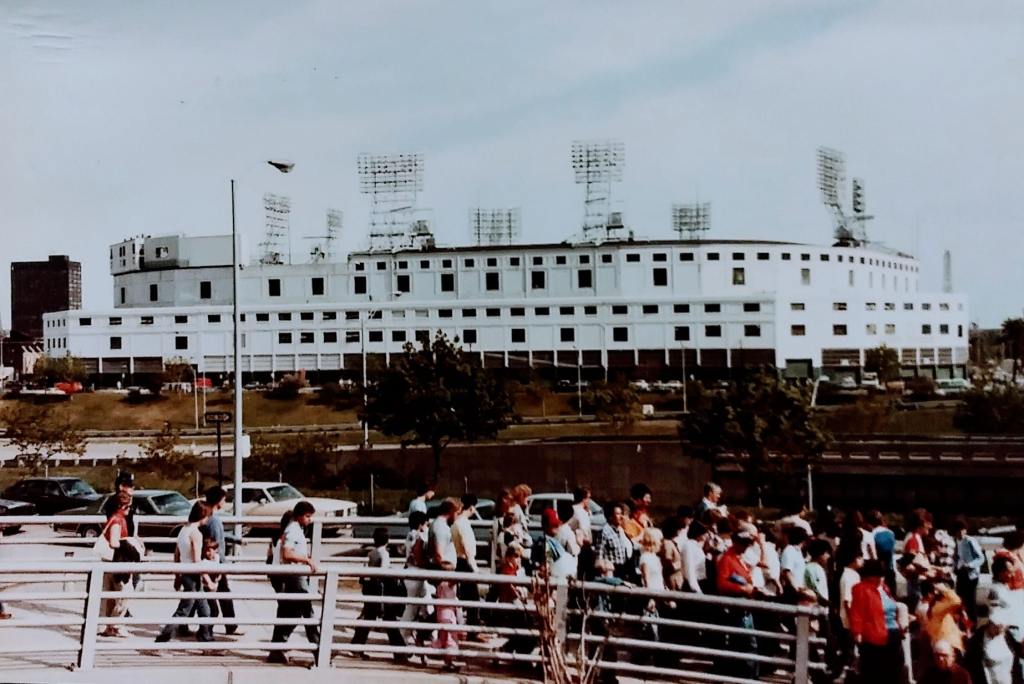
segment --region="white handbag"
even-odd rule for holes
[[[104,528],[93,546],[93,553],[101,560],[108,561],[112,561],[114,556],[114,549],[110,544],[106,536],[108,530],[112,521],[110,521]]]

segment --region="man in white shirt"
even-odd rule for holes
[[[844,668],[852,663],[854,655],[854,646],[852,637],[849,632],[850,627],[849,613],[853,600],[853,587],[862,580],[859,571],[864,564],[864,560],[861,549],[851,546],[841,548],[843,557],[839,558],[839,562],[844,564],[838,585],[839,597],[839,614],[842,630],[839,641],[840,656],[838,666]]]
[[[807,535],[802,527],[791,527],[785,531],[788,543],[781,555],[781,576],[784,596],[793,602],[813,598],[806,588],[806,562],[804,554],[804,546],[807,540]]]
[[[280,544],[279,556],[281,565],[306,565],[311,573],[318,573],[317,566],[310,556],[308,540],[305,535],[305,528],[311,524],[315,509],[308,501],[302,500],[295,505],[292,512],[292,520],[285,529]],[[312,601],[281,601],[278,606],[277,618],[313,618]],[[308,576],[300,575],[286,575],[281,577],[281,593],[309,593],[310,589]],[[272,642],[286,642],[295,628],[294,624],[275,625],[272,638]],[[269,653],[268,662],[287,664],[289,659],[283,650],[274,650]],[[317,625],[306,625],[305,629],[308,640],[312,643],[319,643],[320,635]]]
[[[456,566],[458,557],[452,534],[451,525],[461,510],[461,503],[456,499],[448,498],[441,503],[437,516],[430,525],[428,532],[428,561],[430,569],[440,569],[445,563],[453,568]]]
[[[690,524],[687,534],[687,538],[681,548],[684,577],[683,590],[699,594],[704,593],[702,586],[707,576],[707,556],[704,548],[708,537],[708,530],[702,523],[696,521]]]
[[[427,514],[427,509],[426,502],[434,498],[435,492],[432,485],[428,485],[424,484],[419,486],[416,491],[417,496],[410,501],[408,510],[408,514],[418,511]]]
[[[472,525],[472,521],[477,518],[476,509],[478,502],[478,497],[467,493],[461,497],[462,510],[456,517],[451,526],[451,534],[457,557],[456,570],[460,572],[473,573],[478,572],[476,557],[477,549],[476,538]],[[459,583],[458,592],[458,599],[466,601],[480,601],[479,586],[474,582],[465,581]],[[481,625],[479,608],[465,608],[466,623],[470,625]],[[470,640],[481,640],[480,632],[472,632],[469,636]]]

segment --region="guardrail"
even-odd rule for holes
[[[11,585],[44,577],[64,585],[55,591],[6,589],[0,597],[15,608],[15,618],[0,622],[0,631],[22,627],[78,629],[78,642],[46,643],[35,637],[28,644],[0,635],[0,657],[47,653],[70,653],[77,668],[89,670],[102,665],[106,654],[132,652],[147,658],[163,651],[197,651],[218,664],[230,652],[302,651],[311,654],[315,668],[331,668],[338,657],[381,655],[452,663],[453,658],[491,663],[518,663],[543,667],[594,668],[603,671],[697,681],[745,684],[775,671],[797,684],[807,684],[811,671],[825,668],[815,654],[826,642],[812,633],[812,621],[824,615],[820,608],[571,581],[488,574],[355,567],[327,561],[313,574],[303,566],[242,564],[216,565],[212,569],[247,585],[227,592],[171,591],[170,577],[211,572],[211,565],[162,563],[0,563],[0,580]],[[100,628],[112,625],[170,629],[190,625],[248,625],[245,636],[206,642],[111,640],[96,637]],[[140,617],[149,601],[230,599],[257,605],[277,601],[276,617],[237,614],[233,617]],[[454,586],[471,584],[514,588],[519,600],[481,601],[452,598]],[[405,596],[397,592],[367,593],[365,587],[387,579],[414,588],[423,583],[447,587],[441,596]],[[53,602],[80,604],[83,610],[70,616],[21,617],[18,603],[47,604]],[[481,618],[457,625],[416,615],[423,605],[449,618],[452,611],[479,611]],[[105,590],[104,580],[111,575],[137,575],[144,578],[144,591]],[[446,639],[456,632],[496,634],[489,646],[464,644],[456,650]],[[101,616],[102,601],[128,600],[135,618]],[[306,627],[307,643],[289,643],[281,630],[266,640],[266,628]],[[273,593],[251,581],[291,577],[292,590]],[[388,642],[368,641],[363,633],[352,643],[357,628],[388,632]],[[435,632],[439,638],[428,644],[411,636]],[[414,607],[398,619],[397,608]],[[365,582],[362,593],[355,590],[357,579]]]

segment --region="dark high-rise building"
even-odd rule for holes
[[[43,314],[81,308],[81,263],[72,260],[66,255],[51,255],[47,261],[11,262],[11,341],[31,342],[43,339]]]

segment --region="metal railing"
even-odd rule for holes
[[[0,563],[0,598],[16,616],[0,623],[0,657],[47,653],[71,654],[78,669],[101,667],[107,654],[131,652],[146,658],[168,651],[202,652],[198,658],[220,663],[228,652],[302,651],[311,655],[315,668],[331,668],[337,658],[372,654],[446,661],[457,660],[546,666],[544,654],[560,648],[569,666],[673,679],[741,684],[772,674],[800,684],[808,683],[811,670],[824,669],[824,663],[812,656],[826,641],[812,633],[812,622],[823,615],[819,608],[610,585],[602,583],[552,580],[493,574],[369,568],[328,560],[313,574],[303,565],[234,564],[116,563],[110,562]],[[233,640],[162,642],[97,638],[100,629],[111,625],[167,629],[193,625],[248,625],[245,634]],[[145,603],[186,599],[246,601],[248,608],[232,617],[155,617]],[[399,591],[366,591],[368,586],[418,587],[420,583],[454,586],[472,584],[496,587],[497,600],[465,600],[432,596],[407,596]],[[236,587],[229,592],[173,591],[171,577],[196,574],[215,572],[232,578]],[[410,635],[449,632],[496,635],[489,645],[463,644],[456,652],[444,644],[415,641]],[[480,619],[455,625],[417,614],[397,616],[398,609],[410,606],[480,612]],[[36,637],[23,644],[3,633],[23,627],[77,629],[78,639],[50,642]],[[105,590],[104,579],[111,574],[143,577],[144,590]],[[307,628],[307,642],[288,643],[277,633],[268,641],[265,628],[288,625]],[[271,592],[265,582],[271,577],[284,578],[304,577],[309,584],[305,591]],[[107,617],[101,614],[104,600],[127,600],[134,617]],[[392,639],[353,644],[351,636],[358,627],[388,633]],[[82,608],[25,615],[34,605],[52,608],[54,602]],[[501,601],[501,586],[518,587],[519,601]],[[268,601],[279,605],[275,617],[253,614],[254,605],[266,614]],[[40,578],[60,587],[51,591],[40,587]],[[649,610],[651,602],[667,614]],[[554,610],[538,610],[538,603]]]

